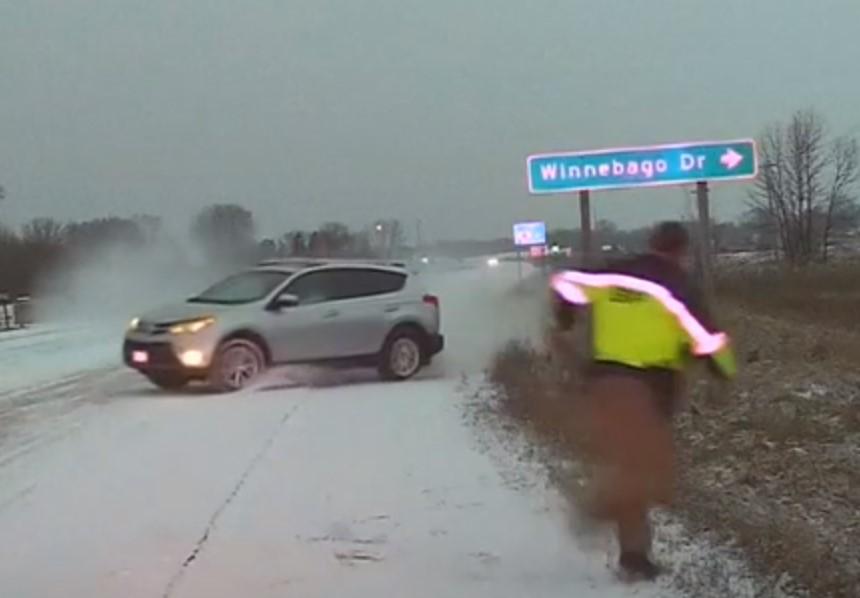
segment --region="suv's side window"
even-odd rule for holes
[[[402,274],[377,270],[345,269],[336,271],[333,276],[332,299],[348,299],[378,295],[397,292],[405,286],[406,276]]]
[[[309,305],[324,302],[333,299],[332,292],[333,287],[332,272],[324,271],[312,272],[302,275],[290,284],[284,291],[285,294],[292,294],[298,297],[299,301],[299,305]]]
[[[298,296],[300,305],[309,305],[329,301],[343,300],[397,292],[403,288],[406,282],[406,275],[397,273],[377,270],[347,269],[331,269],[323,271],[312,272],[302,275],[290,284],[284,292]]]

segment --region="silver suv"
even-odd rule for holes
[[[395,263],[306,260],[272,260],[228,277],[184,303],[155,310],[131,321],[126,334],[123,349],[124,362],[161,388],[178,389],[193,380],[207,381],[216,391],[238,391],[257,377],[267,366],[281,364],[324,363],[333,366],[376,366],[384,380],[404,380],[413,376],[443,349],[438,298],[424,290],[415,274]]]

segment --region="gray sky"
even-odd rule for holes
[[[857,0],[658,0],[181,0],[0,0],[0,181],[9,191],[0,218],[13,225],[42,214],[64,219],[150,212],[160,214],[184,229],[191,214],[209,202],[234,201],[253,209],[262,233],[272,234],[333,219],[359,225],[378,217],[400,217],[410,226],[419,217],[428,236],[438,238],[504,236],[515,219],[547,219],[552,226],[579,225],[574,197],[527,195],[524,157],[533,152],[752,136],[768,123],[809,105],[819,109],[837,132],[860,124],[860,80],[858,76],[860,4]],[[597,215],[631,226],[681,212],[685,197],[679,189],[600,193],[594,200]],[[716,217],[730,218],[742,208],[744,185],[719,186],[713,194]]]

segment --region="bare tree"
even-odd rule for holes
[[[130,219],[114,217],[109,217],[86,221],[69,223],[64,228],[64,235],[65,241],[69,248],[78,251],[94,251],[106,246],[136,248],[144,244],[146,239],[138,223]]]
[[[313,257],[322,257],[324,252],[324,241],[318,231],[313,231],[308,238],[307,249],[308,254]]]
[[[762,172],[749,196],[750,210],[764,227],[775,232],[779,254],[791,264],[805,264],[817,258],[826,259],[828,245],[836,226],[844,225],[855,212],[856,198],[854,186],[857,181],[858,155],[856,141],[845,139],[828,140],[824,122],[813,110],[797,112],[787,124],[769,126],[761,137],[759,144]]]
[[[38,245],[53,246],[59,246],[65,241],[65,226],[62,224],[50,218],[35,218],[22,227],[22,240],[27,243]]]
[[[203,209],[196,217],[192,225],[191,231],[192,235],[199,243],[209,257],[224,263],[242,262],[247,260],[254,253],[256,248],[254,219],[250,211],[238,205],[232,204],[216,204]]]
[[[383,219],[377,221],[373,228],[373,236],[375,244],[382,255],[387,259],[397,254],[403,246],[405,239],[405,235],[404,230],[400,221],[396,219]]]
[[[350,251],[351,234],[348,228],[343,224],[336,222],[329,222],[324,224],[318,231],[327,257],[341,257]]]
[[[162,220],[160,217],[148,214],[139,214],[132,217],[132,221],[136,223],[138,226],[147,243],[153,243],[157,241],[162,230]]]
[[[858,145],[856,140],[842,137],[837,139],[833,144],[831,158],[833,166],[833,174],[831,183],[828,190],[827,207],[823,223],[822,258],[825,262],[829,257],[828,252],[832,235],[836,233],[843,233],[856,226],[860,218],[860,210],[857,205],[854,193],[854,188],[860,176],[858,169]]]

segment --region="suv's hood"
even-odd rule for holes
[[[143,321],[153,323],[169,323],[187,321],[215,315],[219,312],[224,310],[226,306],[209,304],[177,303],[160,307],[144,313],[140,318]]]

